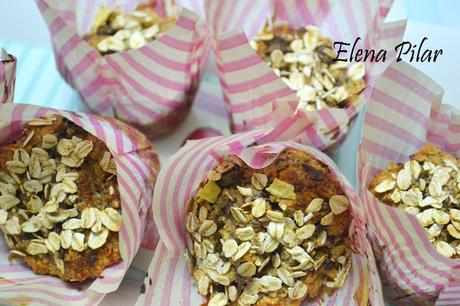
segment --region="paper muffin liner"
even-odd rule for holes
[[[299,100],[294,91],[288,87],[250,46],[248,40],[261,31],[265,23],[276,11],[277,21],[287,22],[293,27],[301,27],[312,24],[320,27],[322,35],[330,37],[334,40],[353,43],[358,36],[362,38],[357,46],[364,49],[391,50],[401,42],[407,21],[383,23],[393,1],[351,1],[340,0],[318,1],[313,0],[261,1],[243,0],[239,1],[225,0],[220,1],[204,0],[207,22],[210,29],[217,61],[217,66],[225,101],[231,122],[231,127],[234,132],[248,131],[255,128],[266,127],[273,128],[278,137],[276,140],[295,140],[315,147],[321,150],[332,150],[342,142],[349,131],[352,123],[371,92],[375,81],[394,59],[395,52],[388,52],[386,62],[365,62],[367,87],[353,103],[345,108],[328,108],[317,111],[295,111]],[[276,104],[285,104],[289,102],[293,105],[276,108]],[[346,56],[350,55],[350,48]]]
[[[14,93],[16,73],[16,69],[17,59],[12,55],[7,53],[6,49],[2,49],[0,57],[0,105],[3,104],[12,102],[14,97]]]
[[[64,305],[96,305],[103,300],[105,295],[116,290],[120,284],[132,260],[139,248],[143,238],[145,247],[154,248],[159,238],[153,222],[151,208],[153,188],[159,168],[158,156],[151,144],[143,134],[114,119],[107,119],[93,115],[55,110],[41,107],[23,104],[5,104],[0,106],[0,144],[9,143],[20,136],[27,122],[46,114],[60,114],[103,141],[111,152],[117,166],[117,179],[120,196],[122,212],[122,220],[119,236],[119,247],[122,261],[116,265],[106,268],[98,279],[80,284],[73,284],[63,281],[56,277],[33,274],[32,270],[24,264],[18,261],[8,262],[9,249],[2,236],[0,240],[0,303],[17,304]]]
[[[293,148],[309,152],[329,167],[340,183],[343,190],[350,201],[353,220],[349,232],[355,252],[352,256],[352,269],[344,285],[330,297],[325,297],[322,305],[368,305],[368,299],[372,305],[383,305],[380,282],[371,246],[366,237],[364,208],[357,194],[338,169],[328,157],[316,149],[292,142],[277,142],[261,145],[254,144],[267,135],[267,131],[256,130],[235,135],[215,137],[189,142],[170,158],[159,174],[155,188],[153,209],[154,217],[161,239],[149,268],[148,275],[144,283],[145,288],[137,301],[137,305],[181,305],[186,306],[203,304],[205,300],[198,292],[184,259],[186,245],[185,238],[185,227],[186,205],[208,173],[222,157],[231,154],[236,155],[252,168],[259,169],[268,166],[285,148]]]
[[[414,215],[381,203],[367,188],[375,175],[381,170],[386,168],[391,162],[400,163],[406,162],[411,154],[416,152],[427,143],[432,143],[441,149],[458,157],[460,156],[460,112],[451,106],[441,104],[443,90],[430,78],[404,62],[391,65],[376,84],[367,107],[363,124],[358,164],[358,184],[361,197],[367,209],[369,232],[382,277],[384,291],[400,305],[457,305],[460,298],[460,261],[447,258],[439,253],[429,241],[426,231]]]
[[[206,41],[203,27],[197,15],[184,7],[179,15],[176,23],[160,38],[138,49],[120,52],[103,56],[81,37],[88,32],[94,16],[103,5],[113,8],[118,4],[122,11],[131,11],[140,3],[149,1],[135,0],[114,1],[108,0],[88,1],[80,0],[58,1],[50,0],[35,0],[49,28],[58,70],[67,83],[79,93],[92,112],[105,116],[118,118],[142,130],[151,139],[170,133],[185,119],[189,112],[197,90],[202,71]],[[176,1],[189,8],[201,8],[197,0]],[[159,13],[164,14],[163,0],[157,0]]]

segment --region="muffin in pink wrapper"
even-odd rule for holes
[[[395,55],[388,53],[385,61],[367,60],[363,62],[349,61],[351,47],[358,37],[356,49],[392,50],[401,41],[405,28],[405,21],[383,23],[393,1],[377,1],[353,2],[339,0],[325,1],[295,0],[281,1],[205,1],[205,13],[213,39],[218,71],[228,112],[231,119],[231,127],[234,132],[247,131],[261,126],[275,129],[274,140],[296,140],[323,150],[333,150],[344,140],[354,119],[370,94],[375,81],[392,61]],[[345,55],[341,53],[340,58],[346,58],[347,62],[335,61],[336,55],[332,41],[350,43]]]
[[[382,279],[384,292],[399,305],[455,305],[460,299],[460,266],[456,246],[460,237],[456,236],[457,215],[456,192],[459,150],[459,112],[451,106],[442,104],[443,90],[426,75],[405,63],[393,63],[376,84],[369,101],[362,129],[362,138],[359,150],[358,174],[361,197],[366,207],[369,231]]]
[[[67,1],[37,0],[37,4],[49,28],[58,70],[70,86],[77,90],[92,112],[109,117],[115,117],[140,129],[151,139],[170,133],[185,119],[191,108],[201,75],[205,48],[204,31],[199,16],[186,8],[200,9],[200,5],[194,1],[178,1],[176,8],[172,1],[142,1],[138,0],[124,1],[85,1],[75,0]],[[179,14],[177,7],[182,7]]]
[[[16,72],[16,64],[17,62],[16,57],[7,53],[6,49],[2,49],[0,59],[0,104],[10,103],[13,101],[14,93],[15,82]]]
[[[0,228],[3,234],[0,240],[0,303],[12,304],[69,305],[97,305],[104,299],[105,295],[117,290],[127,270],[140,247],[154,250],[159,239],[152,217],[151,207],[154,184],[159,170],[159,163],[156,151],[143,134],[119,121],[86,114],[62,111],[30,105],[8,103],[0,106]]]
[[[330,159],[318,150],[292,142],[276,142],[257,145],[269,133],[262,129],[229,136],[221,136],[187,142],[167,163],[160,172],[155,189],[153,209],[155,222],[161,237],[145,281],[145,290],[138,299],[137,305],[234,305],[238,303],[257,305],[301,305],[302,301],[310,305],[383,305],[380,283],[371,247],[366,237],[365,212],[357,194]]]

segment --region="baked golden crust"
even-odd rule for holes
[[[382,194],[375,192],[375,187],[381,183],[386,180],[394,180],[393,174],[394,175],[396,175],[403,167],[403,165],[399,165],[394,163],[391,163],[388,167],[377,174],[374,178],[369,185],[369,190],[382,202],[393,207],[394,203],[391,199],[391,194],[389,193],[384,193]]]
[[[403,164],[391,164],[375,176],[369,185],[369,190],[383,203],[415,215],[423,227],[425,227],[428,238],[440,253],[451,258],[460,258],[460,174],[459,170],[460,164],[458,159],[433,145],[429,144],[416,153],[410,156],[410,160]]]
[[[38,274],[59,276],[63,280],[75,282],[82,282],[88,279],[93,279],[99,277],[106,268],[121,261],[119,250],[118,233],[110,233],[106,243],[100,248],[95,250],[87,249],[82,252],[78,252],[71,250],[60,255],[64,262],[64,271],[63,275],[49,255],[26,256],[24,260],[27,265],[32,268],[34,272]]]
[[[375,187],[381,183],[386,180],[394,180],[394,176],[398,174],[398,172],[404,168],[404,164],[391,163],[386,169],[384,169],[377,174],[369,184],[369,190],[382,202],[388,205],[393,206],[398,206],[391,198],[391,192],[380,193],[375,191]],[[443,165],[445,160],[451,160],[454,164],[459,164],[459,161],[453,156],[448,153],[441,150],[436,146],[431,144],[427,144],[418,151],[410,156],[410,160],[414,160],[421,164],[425,162],[430,162],[436,165]]]
[[[102,141],[61,116],[54,115],[42,120],[50,120],[51,124],[36,125],[32,123],[27,126],[23,135],[16,141],[0,148],[0,170],[3,174],[0,180],[1,184],[8,184],[8,178],[13,175],[8,165],[9,161],[14,160],[17,150],[25,150],[29,156],[33,156],[33,150],[44,147],[44,139],[53,138],[55,142],[64,139],[73,139],[82,143],[86,141],[93,144],[91,150],[84,159],[81,165],[77,167],[65,167],[61,164],[56,142],[51,148],[41,149],[48,153],[48,161],[52,160],[57,169],[67,168],[67,173],[74,173],[77,192],[66,194],[66,199],[59,203],[57,211],[46,214],[42,211],[52,201],[49,195],[52,184],[46,192],[46,185],[58,180],[56,170],[51,171],[52,178],[48,180],[36,177],[42,184],[43,190],[32,194],[28,191],[19,188],[13,196],[20,198],[20,203],[7,210],[9,219],[17,217],[22,227],[26,220],[24,214],[31,220],[39,215],[46,219],[48,215],[58,214],[67,210],[72,212],[72,217],[83,221],[82,212],[90,208],[97,208],[99,212],[109,208],[115,213],[118,221],[120,208],[120,198],[116,178],[112,169],[104,170],[100,164],[101,158],[108,153],[108,148]],[[54,223],[48,228],[44,227],[43,223],[38,222],[39,230],[32,232],[23,231],[13,235],[9,234],[6,225],[0,226],[7,235],[8,244],[13,251],[10,256],[20,258],[38,274],[47,274],[57,276],[66,281],[82,282],[87,279],[99,277],[105,268],[121,261],[119,250],[118,234],[113,227],[108,233],[104,245],[88,247],[89,236],[93,230],[82,225],[78,228],[73,229],[73,233],[81,233],[85,235],[84,245],[77,248],[60,246],[60,236],[63,230],[63,225],[68,219]],[[40,244],[45,244],[50,233],[55,233],[58,240],[57,245],[53,251],[48,248],[47,253],[30,254],[30,243],[35,240]],[[40,212],[31,212],[28,202],[31,197],[39,198],[44,205],[40,207]],[[94,229],[95,233],[107,230],[102,224],[100,230]],[[21,179],[27,180],[27,176],[17,175]],[[45,167],[43,160],[40,167]],[[98,214],[95,220],[100,220]],[[0,210],[5,207],[0,206]]]
[[[351,251],[348,233],[351,221],[350,211],[347,200],[339,183],[329,168],[307,152],[288,148],[268,167],[256,170],[249,167],[240,160],[232,156],[228,157],[209,173],[208,178],[188,205],[187,229],[193,244],[186,257],[190,264],[193,276],[197,282],[200,294],[206,295],[208,287],[202,285],[208,281],[214,286],[213,296],[208,296],[211,306],[213,299],[227,298],[229,305],[236,305],[243,300],[249,305],[266,306],[273,305],[298,306],[304,300],[311,301],[319,299],[325,294],[331,294],[343,284],[351,264]],[[206,267],[208,258],[215,258],[216,253],[223,263],[227,260],[231,266],[226,274],[220,275],[229,280],[225,290],[225,297],[219,295],[221,288],[218,281],[226,282],[226,280],[218,277]],[[239,249],[247,242],[251,242],[251,249],[241,256],[226,254],[231,244],[235,241]],[[308,255],[315,267],[298,257],[294,261],[289,254],[299,248],[308,249]],[[269,252],[270,245],[264,250],[260,239],[267,239],[267,235],[279,245],[273,250]],[[262,198],[266,205],[264,214],[254,211]],[[335,206],[336,199],[343,201],[342,209],[333,214],[331,206]],[[313,231],[305,239],[300,237],[303,230],[313,226]],[[242,236],[240,231],[249,229],[254,231],[252,238]],[[283,228],[281,236],[272,230],[281,223]],[[301,262],[306,266],[295,271],[289,269]],[[235,216],[234,210],[239,210],[248,221]],[[277,256],[282,263],[272,263]],[[251,272],[252,262],[258,269]],[[202,249],[207,248],[207,255],[203,256]],[[259,262],[269,260],[265,266]],[[312,208],[319,202],[317,209]],[[325,240],[320,243],[321,235]],[[292,232],[295,237],[288,237]],[[295,195],[287,191],[289,188]],[[282,219],[278,219],[281,212]]]

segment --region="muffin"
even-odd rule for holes
[[[295,91],[299,99],[298,109],[306,111],[313,111],[325,108],[344,108],[350,105],[361,91],[365,89],[366,85],[364,78],[365,74],[365,63],[355,63],[350,66],[345,61],[336,61],[337,54],[334,50],[332,39],[320,35],[319,29],[314,26],[308,26],[301,28],[293,28],[286,24],[277,23],[271,28],[266,25],[262,33],[257,34],[250,42],[251,46],[255,49],[257,53],[291,89]]]
[[[121,261],[118,234],[121,222],[120,197],[117,184],[116,166],[107,146],[94,136],[60,115],[48,115],[48,116],[30,121],[21,137],[15,141],[0,148],[0,228],[10,249],[10,259],[18,258],[24,261],[35,273],[57,276],[66,281],[79,282],[99,277],[105,268]]]
[[[327,166],[313,157],[310,153],[294,149],[285,149],[269,167],[256,170],[232,155],[225,158],[209,172],[206,180],[202,182],[187,206],[186,231],[188,248],[185,257],[198,288],[198,292],[208,298],[208,305],[299,305],[304,301],[320,300],[325,294],[330,295],[344,284],[351,267],[352,250],[350,246],[349,230],[351,221],[349,202],[337,180]]]
[[[429,144],[416,153],[410,156],[410,160],[403,164],[390,164],[387,169],[382,170],[370,183],[369,190],[383,203],[393,207],[402,209],[409,213],[414,214],[425,229],[428,237],[439,253],[451,258],[456,259],[460,257],[460,174],[459,170],[460,164],[458,159],[433,145]]]
[[[112,11],[106,7],[102,7],[95,17],[89,33],[83,36],[86,41],[103,55],[104,55],[126,50],[137,49],[159,38],[163,33],[167,32],[176,21],[176,16],[164,17],[159,16],[156,11],[156,1],[143,4],[139,4],[134,11],[124,13],[117,10]]]

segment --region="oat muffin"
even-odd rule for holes
[[[171,26],[175,24],[177,16],[162,17],[157,14],[156,9],[156,1],[150,2],[138,5],[134,11],[123,13],[117,10],[112,11],[106,7],[102,7],[95,17],[89,33],[82,37],[86,41],[103,55],[109,54],[126,50],[137,49],[159,38],[163,34],[169,30]]]
[[[429,239],[440,253],[451,258],[460,258],[460,174],[459,170],[460,164],[458,159],[430,144],[424,147],[418,152],[410,156],[410,160],[403,164],[390,164],[388,168],[382,171],[371,181],[369,189],[381,202],[394,207],[402,209],[416,216],[426,231]]]
[[[106,145],[94,136],[60,115],[49,115],[39,119],[35,119],[28,123],[22,136],[17,140],[0,148],[0,228],[10,249],[10,258],[20,258],[38,274],[55,275],[66,281],[79,282],[98,277],[105,268],[121,261],[119,250],[118,232],[120,228],[121,220],[120,198],[116,177],[116,166]]]
[[[351,219],[349,202],[339,184],[327,166],[306,152],[288,148],[268,167],[258,170],[253,169],[234,156],[228,156],[211,171],[188,204],[186,226],[188,249],[185,255],[200,294],[208,298],[208,305],[300,305],[304,300],[311,301],[320,299],[326,294],[330,295],[344,283],[351,267],[351,253],[349,231]]]
[[[366,84],[364,79],[365,73],[365,67],[363,63],[355,63],[350,66],[345,61],[335,61],[337,56],[331,39],[320,35],[319,29],[313,25],[295,29],[286,24],[277,23],[271,28],[266,26],[262,32],[249,41],[258,54],[292,90],[296,91],[299,100],[298,109],[306,111],[312,111],[324,108],[344,108],[350,105],[361,91],[365,89]]]

